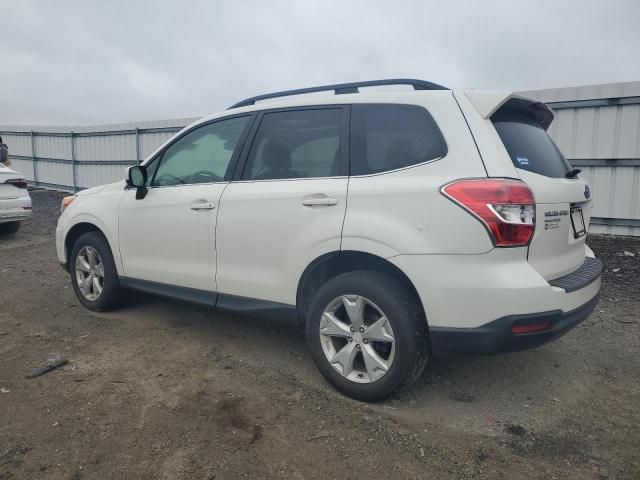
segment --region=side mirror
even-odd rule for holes
[[[137,188],[136,195],[136,199],[143,199],[146,195],[148,190],[146,186],[147,178],[147,172],[146,167],[141,165],[137,165],[129,168],[128,173],[127,183],[131,186]]]

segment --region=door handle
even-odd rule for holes
[[[210,210],[215,208],[215,204],[208,202],[199,202],[195,203],[192,203],[190,207],[193,210]]]
[[[306,198],[302,200],[302,205],[307,206],[332,206],[337,205],[338,201],[337,199],[329,197],[322,197],[318,198]]]

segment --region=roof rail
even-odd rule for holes
[[[277,92],[250,97],[235,104],[227,109],[231,109],[253,105],[258,101],[276,98],[303,94],[333,90],[336,95],[341,94],[358,93],[360,87],[366,87],[388,85],[411,85],[416,90],[448,90],[446,87],[427,81],[415,79],[384,79],[380,80],[373,80],[311,87],[299,89]]]

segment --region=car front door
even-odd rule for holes
[[[170,145],[153,161],[148,165],[148,193],[143,199],[137,199],[135,190],[129,190],[124,195],[119,208],[119,236],[120,252],[124,273],[128,281],[144,281],[206,291],[215,291],[216,252],[215,231],[217,212],[219,200],[231,176],[240,145],[249,125],[251,116],[245,115],[220,120],[197,127],[183,135]]]
[[[341,233],[345,213],[348,181],[346,159],[346,127],[348,123],[348,106],[326,106],[267,111],[258,116],[251,141],[244,148],[241,175],[232,181],[222,195],[217,228],[218,265],[217,272],[218,304],[224,306],[225,294],[294,305],[299,276],[308,264],[323,254],[340,250]]]

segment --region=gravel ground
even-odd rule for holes
[[[499,356],[436,359],[414,389],[401,397],[369,406],[340,396],[318,375],[307,352],[302,332],[262,321],[135,293],[127,306],[109,314],[95,314],[80,307],[73,294],[68,275],[60,269],[55,256],[54,231],[61,194],[33,190],[34,215],[14,237],[0,237],[0,479],[161,478],[282,478],[293,479],[372,478],[535,478],[640,479],[640,239],[591,236],[588,243],[605,263],[604,282],[600,304],[588,320],[559,340],[535,350]],[[57,353],[71,360],[65,367],[35,379],[24,379],[28,372]]]

